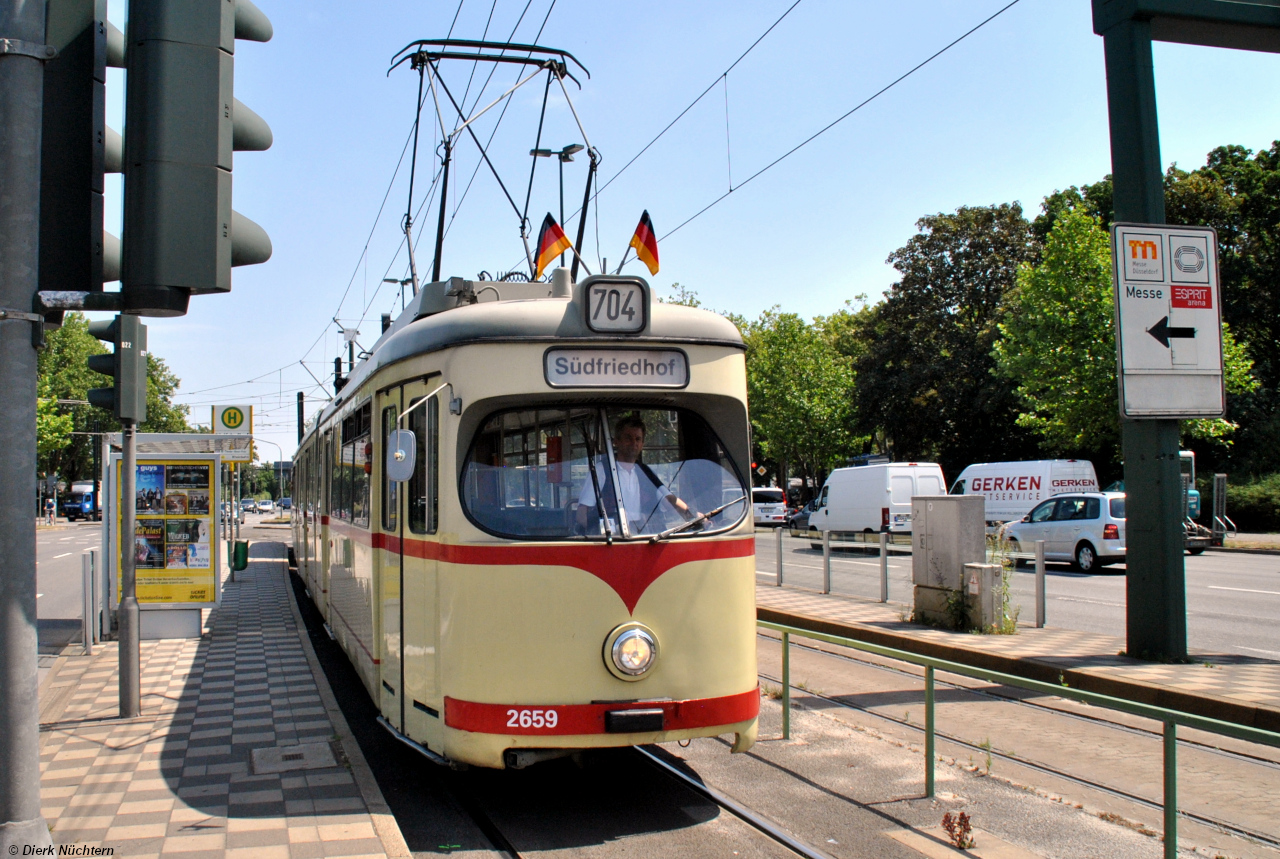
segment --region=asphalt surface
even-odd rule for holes
[[[1199,652],[1228,653],[1280,660],[1280,555],[1221,553],[1210,550],[1199,556],[1185,556],[1189,649]],[[1077,573],[1068,564],[1046,564],[1047,625],[1125,638],[1126,578],[1124,564],[1105,568],[1096,574]],[[832,551],[832,592],[878,600],[880,587],[878,550],[862,550]],[[811,549],[809,539],[793,538],[783,531],[784,584],[819,590],[822,577],[822,552]],[[891,553],[889,567],[889,602],[908,606],[912,592],[910,554]],[[757,577],[763,583],[772,583],[776,575],[776,537],[773,531],[757,530]],[[1024,624],[1034,620],[1034,570],[1027,568],[1016,571],[1011,588]]]

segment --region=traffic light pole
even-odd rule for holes
[[[119,634],[119,709],[121,718],[132,718],[141,715],[140,690],[139,607],[136,597],[136,555],[135,536],[136,504],[136,422],[122,419],[121,522],[121,598],[118,612]]]
[[[0,57],[0,242],[0,440],[0,567],[0,856],[20,853],[24,846],[48,846],[53,842],[40,805],[39,718],[36,607],[35,522],[30,505],[36,494],[36,439],[37,359],[30,315],[34,294],[38,290],[40,173],[46,3],[42,0],[0,0],[0,38],[7,41]]]

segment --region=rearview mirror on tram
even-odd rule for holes
[[[413,474],[416,462],[416,440],[415,435],[410,429],[393,430],[389,435],[386,448],[386,475],[391,481],[402,482],[407,481]]]

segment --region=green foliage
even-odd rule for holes
[[[67,313],[61,327],[46,334],[46,347],[37,355],[39,395],[50,399],[85,400],[89,389],[109,386],[109,378],[87,369],[88,356],[109,351],[109,346],[88,333],[88,319],[81,313]],[[120,425],[108,412],[86,405],[57,407],[56,414],[70,423],[65,438],[54,431],[38,449],[38,469],[42,472],[55,472],[70,480],[92,478],[92,449],[98,437],[89,435],[70,435],[70,431],[82,432],[117,432]],[[148,354],[148,420],[139,427],[140,432],[190,432],[186,419],[189,407],[173,403],[180,381],[159,357]]]
[[[799,316],[774,309],[764,312],[756,322],[739,322],[747,348],[748,399],[755,442],[766,457],[789,466],[798,473],[818,479],[830,468],[840,464],[861,441],[851,431],[854,376],[850,360],[833,349],[820,328],[805,322]]]
[[[672,284],[670,288],[674,294],[670,297],[665,299],[661,296],[657,296],[658,300],[663,303],[674,304],[697,308],[702,307],[702,304],[695,290],[690,289],[677,282]]]
[[[954,213],[931,215],[916,222],[920,232],[887,259],[902,275],[884,302],[872,308],[863,321],[859,336],[841,340],[855,359],[858,383],[858,425],[861,432],[878,435],[881,450],[901,459],[937,459],[949,475],[974,461],[1021,459],[1036,453],[1032,438],[1015,425],[1018,403],[1009,380],[993,374],[992,346],[999,335],[998,314],[1005,295],[1013,286],[1019,265],[1034,259],[1038,250],[1030,227],[1017,203],[980,207],[962,207]]]
[[[38,379],[37,422],[37,456],[42,461],[66,447],[72,440],[73,420],[71,415],[61,413],[56,400],[49,395],[49,387],[45,379]]]
[[[1247,532],[1280,532],[1280,472],[1239,483],[1228,481],[1227,494],[1227,513],[1241,530]],[[1210,496],[1206,493],[1203,497],[1207,500]]]
[[[998,374],[1014,382],[1024,408],[1016,420],[1039,436],[1046,451],[1061,454],[1085,452],[1104,460],[1115,456],[1119,445],[1111,242],[1096,217],[1080,210],[1065,210],[1055,218],[1038,265],[1024,265],[1018,273],[1017,288],[1006,297],[1000,330],[1002,337],[992,346]],[[1227,391],[1241,394],[1257,386],[1250,374],[1251,363],[1224,325],[1223,344]],[[1224,420],[1186,421],[1186,432],[1195,439],[1225,439],[1235,426]]]

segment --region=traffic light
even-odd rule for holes
[[[264,263],[271,255],[271,242],[264,229],[231,209],[232,151],[269,149],[273,138],[267,123],[233,97],[235,39],[267,41],[273,36],[269,19],[248,0],[131,0],[127,36],[124,225],[122,289],[125,310],[145,315],[172,316],[185,314],[190,295],[230,291],[232,266]]]
[[[111,388],[90,389],[86,398],[94,406],[110,410],[117,419],[145,422],[147,409],[147,367],[146,328],[138,316],[121,314],[110,320],[90,322],[88,328],[93,336],[115,346],[115,351],[88,357],[88,366],[92,371],[113,377],[115,385]]]
[[[48,0],[46,41],[58,54],[45,62],[42,119],[39,286],[40,290],[93,292],[102,290],[103,283],[120,279],[120,241],[103,229],[103,173],[122,172],[121,136],[105,125],[105,67],[124,67],[123,35],[106,20],[106,0]]]

